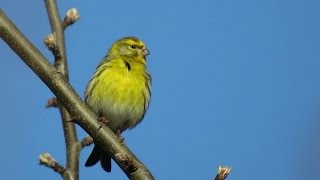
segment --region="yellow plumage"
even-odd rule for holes
[[[106,125],[115,132],[119,131],[122,132],[129,128],[135,127],[143,118],[148,108],[151,95],[151,78],[146,67],[146,57],[149,53],[142,41],[134,37],[127,37],[119,40],[112,45],[107,55],[98,66],[96,71],[87,86],[85,94],[85,101],[89,107],[91,107],[99,117],[106,117],[109,121]],[[85,165],[90,166],[96,164],[100,159],[103,169],[109,172],[111,171],[111,160],[109,155],[103,154],[99,147],[95,146]]]

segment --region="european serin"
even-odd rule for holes
[[[146,67],[146,57],[149,53],[144,43],[136,37],[125,37],[115,42],[109,50],[106,56],[98,66],[93,76],[87,86],[85,93],[85,101],[88,106],[92,108],[99,117],[105,117],[109,122],[105,123],[110,129],[116,133],[125,131],[126,129],[135,127],[143,118],[148,108],[151,95],[151,77]],[[111,156],[105,153],[96,145],[95,145],[90,155],[85,164],[85,166],[93,166],[100,160],[102,168],[107,172],[111,172]]]

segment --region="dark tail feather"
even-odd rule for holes
[[[86,167],[89,167],[95,165],[100,159],[101,167],[107,172],[111,172],[111,157],[103,152],[99,147],[95,145],[92,151],[85,164]]]
[[[100,154],[100,159],[101,167],[107,172],[111,172],[111,157],[108,155],[102,152]]]
[[[100,159],[100,155],[99,148],[96,146],[95,145],[92,151],[85,164],[86,167],[89,167],[95,165]]]

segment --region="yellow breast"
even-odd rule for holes
[[[144,64],[129,61],[125,61],[122,59],[113,59],[100,65],[89,84],[86,91],[86,103],[96,112],[98,116],[105,117],[109,120],[108,126],[114,131],[118,130],[123,131],[128,128],[131,128],[137,125],[142,119],[148,107],[151,95],[150,88],[151,79]]]

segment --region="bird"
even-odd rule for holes
[[[113,43],[107,54],[97,67],[95,72],[87,85],[85,92],[85,103],[96,113],[98,117],[106,118],[108,122],[104,123],[114,132],[120,134],[125,130],[133,128],[142,121],[148,109],[151,98],[151,83],[152,79],[146,66],[146,57],[150,53],[143,41],[136,37],[129,36],[120,39]],[[85,164],[86,168],[96,164],[100,161],[101,167],[107,172],[111,172],[111,156],[103,151],[98,145],[95,145]]]

